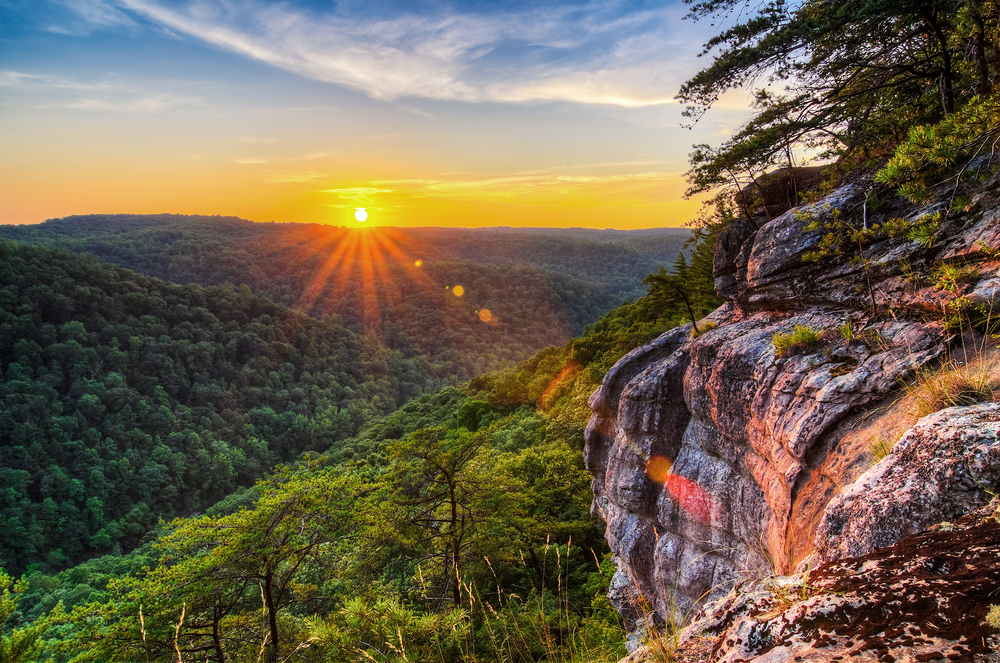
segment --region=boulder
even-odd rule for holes
[[[823,562],[862,555],[921,531],[934,524],[955,519],[989,501],[989,491],[1000,491],[1000,403],[990,402],[970,406],[949,408],[924,417],[897,442],[890,453],[829,503],[816,533],[816,557]]]

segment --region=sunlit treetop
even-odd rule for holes
[[[938,0],[932,3],[909,0],[811,0],[790,4],[782,0],[709,0],[691,3],[690,18],[697,21],[735,19],[741,22],[720,32],[705,44],[704,54],[714,54],[713,61],[683,85],[678,95],[692,121],[697,123],[727,90],[745,86],[754,89],[755,117],[719,148],[699,144],[692,155],[689,195],[721,187],[741,187],[769,167],[797,165],[806,150],[833,156],[897,145],[911,126],[936,122],[976,95],[990,95],[1000,75],[1000,62],[989,56],[998,47],[998,3],[994,0]]]

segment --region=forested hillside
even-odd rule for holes
[[[246,660],[265,650],[269,661],[292,655],[311,661],[396,660],[402,651],[415,659],[533,660],[570,651],[601,659],[621,654],[622,626],[604,595],[612,573],[601,533],[588,513],[591,493],[581,454],[587,399],[606,369],[627,350],[689,317],[676,288],[686,286],[697,317],[718,305],[711,291],[711,236],[704,236],[686,259],[646,279],[647,297],[608,313],[581,338],[543,351],[516,366],[412,399],[396,412],[378,417],[369,398],[391,398],[389,382],[346,381],[344,401],[324,403],[327,413],[363,412],[360,431],[347,433],[310,409],[323,372],[309,364],[330,353],[329,372],[340,358],[365,360],[368,339],[344,329],[334,317],[319,321],[234,289],[174,285],[52,250],[3,243],[6,278],[4,339],[25,338],[4,349],[5,390],[20,432],[2,448],[34,464],[10,468],[4,516],[13,541],[36,542],[3,562],[6,570],[30,568],[24,584],[7,587],[18,606],[7,632],[58,660],[121,660],[208,656],[209,660]],[[264,462],[288,460],[303,449],[321,449],[336,438],[326,454],[309,454],[251,487],[225,494],[224,477],[234,486]],[[115,547],[115,552],[65,570],[66,549],[43,553],[44,542],[76,542],[76,559]],[[198,499],[205,514],[156,527],[153,514],[189,513]],[[395,372],[414,366],[399,353],[381,351]],[[208,399],[199,397],[202,373],[207,390],[217,369],[225,374]],[[250,365],[269,377],[266,385],[240,381]],[[296,422],[325,437],[303,445]],[[258,421],[267,410],[284,424],[264,429]],[[220,456],[220,448],[240,457],[244,474]],[[260,630],[261,587],[265,585],[266,625]],[[183,307],[200,315],[198,328],[187,324]],[[186,480],[206,486],[200,495],[188,494]],[[142,539],[144,546],[119,555],[111,531],[123,550]],[[110,476],[99,493],[88,477]],[[66,524],[80,520],[95,527],[77,532]],[[65,362],[57,359],[72,349],[83,358]],[[252,347],[264,357],[249,359],[238,351]],[[170,313],[138,315],[137,305]],[[69,322],[66,307],[86,312]],[[106,315],[97,301],[121,312]],[[278,368],[256,363],[281,359]]]
[[[18,574],[34,563],[59,568],[95,553],[133,547],[160,518],[201,509],[305,450],[325,450],[335,441],[353,435],[370,416],[391,411],[433,384],[422,359],[384,348],[375,336],[348,331],[336,316],[314,319],[241,289],[172,284],[63,252],[0,241],[0,443],[3,522],[0,565]]]
[[[261,224],[230,217],[208,217],[168,215],[92,215],[50,220],[36,226],[0,227],[1,236],[90,254],[147,275],[179,283],[247,285],[252,292],[314,316],[339,315],[347,327],[359,333],[373,332],[383,344],[408,356],[421,355],[435,380],[453,384],[512,364],[549,345],[560,345],[615,306],[641,295],[644,276],[676,258],[691,231],[677,229],[644,234],[642,243],[634,233],[608,231],[481,229],[349,229],[303,224]]]

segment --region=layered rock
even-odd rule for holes
[[[789,211],[756,229],[751,223],[736,223],[718,239],[715,269],[717,292],[731,300],[709,317],[716,327],[692,339],[690,324],[671,331],[618,361],[590,400],[593,416],[586,431],[585,461],[594,478],[594,511],[606,521],[608,541],[619,560],[621,574],[651,601],[662,618],[683,617],[694,604],[722,595],[746,577],[787,573],[808,558],[836,559],[910,534],[915,523],[970,510],[987,494],[976,487],[957,492],[958,468],[944,492],[955,495],[955,507],[927,507],[913,494],[904,499],[927,514],[902,527],[904,518],[872,511],[863,519],[858,509],[873,493],[869,483],[856,483],[873,462],[857,429],[875,405],[898,390],[900,381],[946,354],[952,335],[939,312],[964,293],[919,286],[906,278],[909,263],[972,261],[978,269],[966,271],[965,295],[988,306],[994,305],[999,263],[992,258],[1000,247],[1000,179],[996,175],[973,211],[948,220],[932,250],[901,236],[864,247],[863,260],[832,259],[808,263],[803,257],[819,245],[820,233],[805,230],[811,221],[837,211],[860,225],[867,213],[865,191],[860,185],[847,186],[814,205]],[[916,428],[883,466],[892,477],[926,476],[913,467],[935,463],[933,454],[911,459],[908,449],[923,448]],[[791,332],[797,325],[823,331],[823,341],[780,355],[772,341],[776,334]],[[996,409],[981,414],[990,422],[1000,419]],[[880,315],[872,316],[869,304],[874,295]],[[847,338],[835,330],[851,320]],[[931,208],[907,213],[918,219]]]

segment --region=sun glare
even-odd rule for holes
[[[365,208],[356,208],[356,211],[354,215],[356,220],[359,222],[364,222],[368,219],[368,214]]]
[[[464,286],[456,284],[445,285],[434,280],[435,270],[428,272],[423,259],[415,257],[426,253],[427,247],[423,242],[397,230],[376,225],[356,228],[321,226],[303,229],[294,249],[319,258],[308,282],[295,307],[315,315],[323,315],[333,311],[347,299],[357,302],[359,314],[366,329],[381,329],[383,302],[395,302],[412,294],[428,298],[438,306],[443,305],[442,296],[468,310],[469,314],[492,326],[497,325],[497,316],[479,306],[474,291],[467,292]]]
[[[667,457],[659,455],[650,455],[646,462],[645,467],[647,475],[652,481],[663,485],[665,491],[669,492],[674,499],[689,515],[702,522],[709,522],[711,518],[711,495],[693,481],[679,475],[671,473],[672,464]]]

